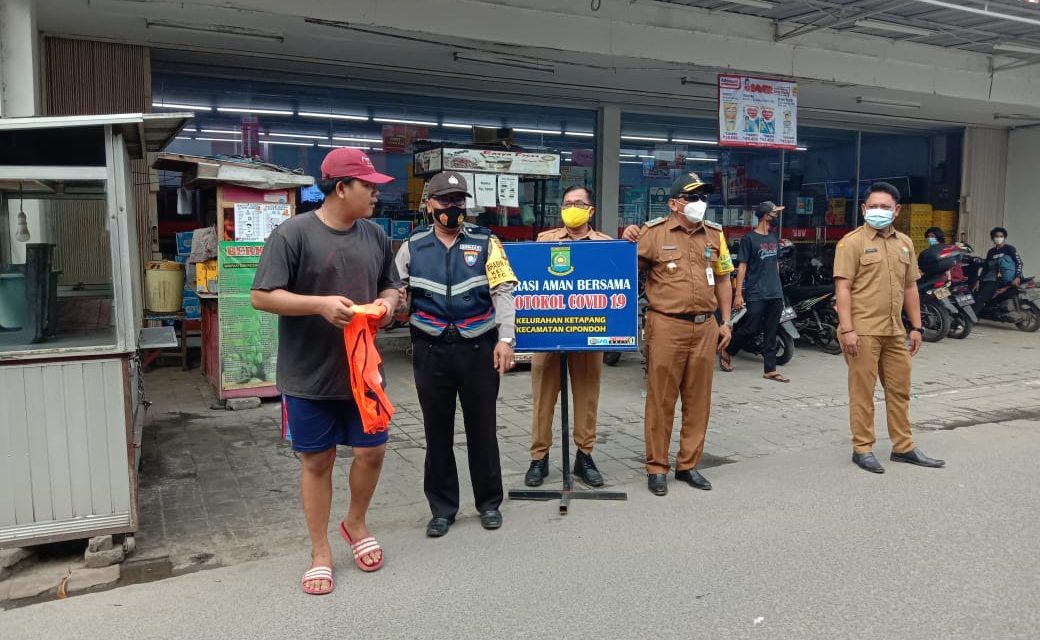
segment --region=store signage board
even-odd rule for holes
[[[795,82],[727,74],[719,74],[718,79],[718,117],[720,146],[776,148],[794,150],[797,146],[797,104],[798,88]]]
[[[502,150],[471,149],[444,147],[419,152],[413,155],[413,171],[415,175],[426,175],[446,170],[469,172],[498,173],[537,176],[558,176],[560,172],[560,155],[555,153],[521,152]]]
[[[505,246],[510,263],[519,282],[514,291],[517,351],[633,351],[637,349],[638,321],[638,281],[636,244],[625,241],[580,241],[576,242],[534,242],[510,243]]]

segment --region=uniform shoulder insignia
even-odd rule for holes
[[[711,221],[705,220],[704,219],[703,224],[708,228],[720,231],[724,228],[719,224]]]
[[[648,221],[643,224],[647,227],[652,227],[660,224],[666,221],[669,218],[662,216]]]

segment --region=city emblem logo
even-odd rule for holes
[[[571,263],[570,246],[562,246],[560,247],[550,247],[550,265],[548,268],[549,273],[555,276],[566,276],[573,272],[574,268]]]
[[[479,251],[475,250],[464,250],[464,259],[467,266],[472,267],[476,264],[479,255]]]

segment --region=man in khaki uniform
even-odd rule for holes
[[[863,208],[865,224],[845,236],[838,244],[833,269],[839,318],[839,336],[848,367],[849,401],[854,463],[872,473],[883,473],[884,469],[871,451],[876,441],[874,423],[874,393],[879,373],[885,393],[887,420],[892,446],[890,460],[940,468],[945,461],[929,458],[913,444],[909,414],[909,399],[911,380],[911,357],[917,354],[922,344],[920,301],[916,283],[920,275],[916,263],[911,239],[890,226],[899,212],[899,191],[889,183],[879,182],[870,186]],[[904,310],[911,321],[909,335],[904,329],[901,315]]]
[[[639,269],[647,271],[646,294],[649,303],[645,329],[647,356],[647,395],[645,407],[645,437],[648,490],[661,497],[667,493],[668,453],[677,398],[682,397],[682,426],[675,478],[699,489],[710,490],[712,485],[695,468],[702,455],[710,412],[712,380],[716,353],[727,346],[731,337],[731,311],[732,289],[729,274],[734,270],[721,226],[704,220],[711,185],[704,183],[694,172],[680,175],[671,188],[669,202],[670,216],[649,221],[639,230],[634,225],[627,228],[623,237],[630,240],[638,236]],[[714,314],[718,308],[724,325],[717,325]]]
[[[577,450],[572,472],[590,486],[599,487],[605,483],[591,456],[595,441],[601,371],[603,364],[603,352],[573,352],[568,354],[568,369],[573,402],[573,438]],[[525,477],[526,486],[539,486],[548,475],[548,453],[552,443],[552,427],[556,404],[561,390],[559,353],[537,353],[533,355],[531,372],[534,409],[532,428],[531,465]],[[541,232],[536,241],[556,241],[613,240],[610,236],[592,229],[589,220],[594,211],[594,195],[591,189],[572,185],[564,192],[561,210],[562,227]]]

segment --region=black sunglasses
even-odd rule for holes
[[[445,195],[433,196],[434,199],[441,204],[446,205],[454,205],[461,206],[465,205],[467,198],[464,194],[449,194]]]
[[[701,201],[707,203],[709,200],[709,195],[705,194],[679,194],[673,199],[681,200],[685,200],[689,202],[694,202]]]

